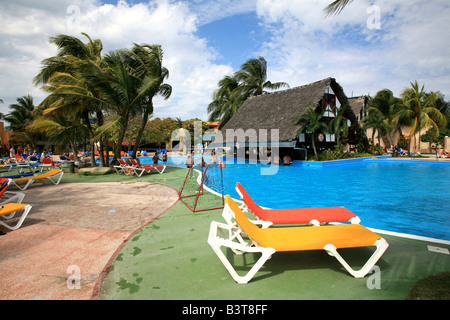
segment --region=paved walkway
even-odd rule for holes
[[[132,181],[120,182],[90,183],[63,183],[57,186],[34,184],[27,189],[24,203],[32,204],[33,208],[21,228],[14,231],[1,227],[8,234],[0,236],[0,300],[17,299],[90,299],[103,270],[113,255],[134,232],[160,215],[178,200],[178,195],[172,188],[148,182]],[[81,281],[68,283],[68,279],[76,278],[79,274]],[[78,283],[80,289],[74,290]]]

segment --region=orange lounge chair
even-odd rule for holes
[[[276,252],[293,251],[325,250],[328,254],[335,257],[351,275],[357,278],[361,278],[371,271],[373,267],[389,246],[386,240],[359,224],[352,224],[330,225],[318,227],[314,226],[287,227],[281,228],[259,228],[249,220],[236,203],[227,195],[225,201],[225,210],[231,210],[236,219],[237,227],[213,221],[211,224],[208,242],[235,281],[241,284],[248,283],[269,258]],[[337,249],[360,247],[375,246],[376,250],[360,270],[353,270],[337,251]],[[254,253],[261,253],[261,256],[244,277],[239,275],[222,250],[221,246],[230,248],[235,254]],[[236,237],[244,232],[250,240],[251,244],[241,241],[241,237]]]
[[[2,221],[0,221],[0,225],[2,225],[11,230],[15,230],[19,228],[21,228],[20,227],[30,211],[32,207],[31,205],[25,204],[12,203],[8,203],[1,206],[0,207],[0,217],[4,218],[5,219],[12,219],[16,213],[23,210],[23,212],[18,222],[13,226],[10,225]]]
[[[27,162],[25,158],[24,158],[20,155],[19,154],[15,154],[15,159],[17,163],[25,163]]]
[[[11,183],[18,187],[19,189],[24,190],[35,181],[39,181],[43,182],[44,181],[49,180],[55,185],[59,184],[61,180],[64,173],[64,171],[59,169],[52,169],[43,174],[39,175],[27,176],[25,177],[12,179]],[[25,182],[25,185],[20,184],[21,182]],[[53,180],[56,179],[58,180]]]
[[[307,224],[320,225],[321,223],[342,222],[349,222],[353,224],[359,224],[361,220],[359,217],[344,207],[305,208],[291,209],[265,209],[256,204],[239,182],[236,182],[236,190],[249,210],[259,219],[270,222],[275,225],[280,224]]]
[[[53,168],[61,168],[62,165],[60,164],[56,164],[49,158],[42,158],[41,163],[39,166],[40,168],[41,173],[45,167],[46,168],[48,169],[48,170]]]
[[[165,171],[166,167],[166,165],[140,165],[135,159],[131,158],[129,160],[133,167],[136,175],[139,177],[141,177],[144,172],[149,173],[153,170],[155,170],[159,173],[161,174]]]

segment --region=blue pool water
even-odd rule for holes
[[[363,225],[373,228],[446,240],[450,240],[450,163],[443,163],[420,161],[370,160],[357,162],[357,164],[326,167],[319,167],[299,165],[285,167],[281,165],[275,175],[261,175],[262,169],[267,170],[269,166],[261,164],[231,164],[227,161],[223,176],[225,194],[229,194],[234,198],[240,198],[235,190],[235,182],[240,182],[258,204],[265,207],[276,208],[317,207],[344,206],[359,216]]]

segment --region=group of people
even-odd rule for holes
[[[156,165],[157,165],[160,160],[164,162],[167,162],[167,152],[165,149],[162,153],[162,157],[160,159],[158,152],[155,152],[155,154],[152,159],[153,160],[153,164]]]
[[[270,157],[268,162],[266,163],[268,164],[279,165],[282,161],[283,165],[288,166],[291,164],[292,164],[292,159],[290,155],[289,154],[285,154],[283,158],[283,162],[278,155],[272,156]]]
[[[267,164],[271,164],[278,165],[281,163],[281,158],[277,155],[275,156],[271,156],[268,161]],[[188,152],[186,159],[186,165],[189,169],[190,168],[192,167],[194,163],[194,159],[192,155]],[[282,160],[283,165],[288,166],[293,162],[291,157],[289,154],[285,154],[283,158],[283,162]],[[214,152],[213,159],[216,159],[216,156]],[[202,165],[205,166],[204,160],[201,161],[203,161]]]
[[[16,160],[15,159],[16,154],[21,156],[24,154],[30,157],[36,157],[38,160],[42,158],[49,157],[49,155],[45,150],[40,154],[35,151],[37,150],[34,150],[28,146],[23,149],[21,148],[23,147],[19,146],[17,148],[17,152],[14,148],[12,145],[9,151],[10,154],[9,155],[10,159]]]

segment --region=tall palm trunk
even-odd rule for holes
[[[89,114],[87,110],[83,112],[83,118],[89,133],[90,143],[92,151],[90,156],[91,158],[91,165],[94,166],[96,165],[95,159],[95,155],[93,146],[94,146],[93,142],[94,134],[92,127],[90,123]]]
[[[315,157],[317,161],[319,160],[318,155],[316,148],[315,141],[315,135],[313,132],[311,135],[313,149],[315,154]]]
[[[128,127],[129,113],[127,113],[124,117],[123,121],[123,125],[118,137],[117,143],[114,155],[113,163],[116,164],[118,163],[118,160],[116,159],[120,158],[120,154],[124,137],[126,133]]]
[[[74,159],[74,161],[80,161],[79,157],[78,157],[77,140],[77,128],[75,128],[74,131],[74,136],[73,140],[71,139],[69,139],[69,143],[71,147]]]
[[[103,137],[100,137],[99,142],[99,163],[100,167],[108,166],[108,164],[106,164],[104,157],[104,150],[103,141]],[[97,110],[96,113],[98,125],[101,126],[104,124],[104,118],[102,110]]]
[[[138,147],[139,149],[141,139],[150,115],[153,111],[153,105],[151,100],[150,104],[145,108],[141,124],[135,141],[135,144],[133,148],[133,152],[132,157],[135,159],[137,155]]]

